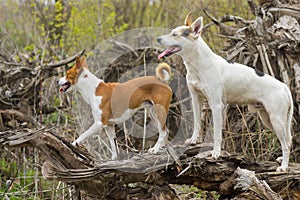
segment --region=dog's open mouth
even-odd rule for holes
[[[175,53],[180,51],[181,49],[181,47],[177,45],[173,45],[175,46],[172,46],[169,48],[163,51],[158,57],[158,59],[162,59],[161,58],[170,56]]]
[[[66,82],[66,83],[60,86],[59,91],[60,93],[64,93],[65,92],[70,88],[71,84],[70,82]]]

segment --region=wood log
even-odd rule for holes
[[[282,200],[281,196],[273,191],[266,182],[267,181],[261,181],[255,176],[255,172],[244,169],[242,169],[238,167],[237,169],[232,176],[237,177],[234,179],[230,179],[228,180],[233,180],[236,182],[233,184],[235,190],[239,188],[244,191],[249,190],[253,191],[256,195],[262,199],[271,200]]]
[[[246,160],[241,156],[226,155],[222,155],[219,159],[215,160],[208,156],[200,157],[198,153],[202,145],[198,145],[191,147],[168,147],[166,151],[156,155],[145,153],[140,154],[129,159],[107,160],[97,160],[87,152],[77,147],[72,146],[69,142],[59,136],[51,129],[44,128],[39,130],[26,130],[15,132],[0,132],[0,145],[8,145],[15,146],[27,144],[38,148],[45,159],[42,169],[43,176],[48,179],[63,181],[76,186],[82,191],[82,194],[92,197],[112,198],[117,196],[124,197],[124,195],[137,190],[145,195],[145,189],[155,191],[150,195],[163,195],[165,199],[171,199],[177,197],[170,187],[170,184],[182,184],[193,185],[203,190],[218,191],[222,197],[233,197],[245,193],[240,188],[245,188],[245,182],[247,182],[248,193],[250,191],[258,197],[267,199],[273,197],[279,199],[287,196],[292,197],[299,197],[299,192],[300,164],[292,163],[288,172],[282,173],[275,172],[278,163],[269,161],[259,162],[250,162]],[[169,148],[187,148],[183,155],[173,156],[169,153]],[[249,170],[254,172],[241,171],[238,167]],[[280,196],[276,193],[280,192]]]

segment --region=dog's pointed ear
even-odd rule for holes
[[[193,13],[189,12],[186,17],[185,20],[184,24],[187,26],[191,26],[192,22],[192,19],[191,14]]]
[[[83,55],[83,57],[81,61],[81,66],[88,69],[88,65],[87,64],[86,59]]]
[[[196,39],[200,36],[203,26],[203,17],[201,17],[197,18],[191,25],[191,28],[194,39]]]
[[[80,57],[76,57],[76,59],[75,64],[77,69],[80,69],[81,68],[81,64]]]
[[[85,61],[85,56],[82,56],[82,58],[80,62],[81,62],[81,66]]]

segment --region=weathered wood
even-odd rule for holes
[[[259,181],[255,175],[255,172],[239,168],[236,168],[238,169],[234,172],[237,174],[238,178],[235,179],[237,183],[235,185],[234,189],[240,188],[241,189],[244,191],[246,190],[250,190],[256,193],[260,198],[268,200],[282,200],[281,196],[273,191],[265,181]]]
[[[171,184],[182,184],[193,185],[205,190],[213,191],[217,191],[224,197],[233,197],[243,193],[239,186],[241,180],[235,178],[242,176],[237,167],[257,172],[250,177],[252,182],[248,186],[249,189],[262,198],[268,195],[279,197],[276,193],[270,193],[271,189],[266,186],[267,183],[275,192],[279,192],[283,196],[298,196],[297,189],[300,176],[300,164],[292,163],[290,168],[290,172],[284,173],[279,173],[275,172],[278,163],[274,162],[249,162],[240,156],[224,155],[219,159],[215,160],[210,157],[200,157],[197,153],[202,145],[198,145],[187,149],[184,154],[176,156],[180,159],[175,162],[174,157],[169,154],[170,149],[158,155],[156,155],[146,153],[135,156],[130,159],[118,160],[95,160],[93,156],[79,148],[73,146],[67,141],[55,134],[52,129],[28,130],[28,129],[23,132],[4,132],[0,133],[0,145],[21,145],[26,143],[38,148],[45,159],[42,169],[43,176],[48,179],[53,179],[67,182],[76,186],[86,194],[91,197],[93,196],[111,198],[116,195],[124,196],[124,193],[131,191],[135,188],[137,190],[141,190],[141,183],[145,187],[153,190],[162,195],[168,194],[171,197],[176,197],[168,185]],[[137,183],[137,187],[133,187],[124,188],[124,185],[129,185]],[[156,187],[161,187],[165,189],[157,191]],[[185,147],[175,147],[178,148],[187,148]],[[265,183],[259,180],[267,181]]]

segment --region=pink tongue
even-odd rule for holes
[[[59,89],[60,94],[61,93],[65,90],[61,87],[60,89]]]
[[[159,54],[158,58],[159,60],[169,53],[171,50],[169,49],[167,49],[164,51],[160,54]]]

